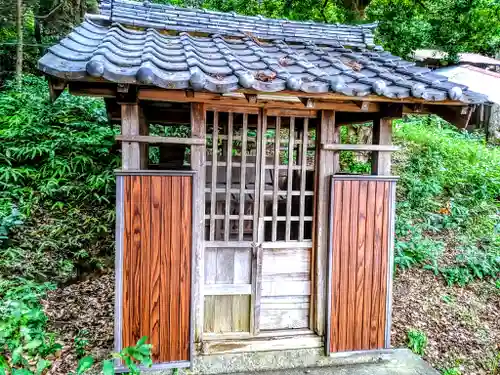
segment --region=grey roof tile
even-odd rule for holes
[[[416,97],[431,101],[450,99],[461,100],[465,103],[485,102],[485,96],[468,91],[466,87],[446,81],[446,77],[433,73],[429,69],[416,66],[380,49],[367,50],[363,38],[371,35],[370,27],[357,26],[330,25],[242,16],[217,12],[188,9],[152,4],[147,5],[123,0],[115,0],[112,21],[124,21],[103,26],[88,19],[58,44],[50,48],[47,54],[39,60],[39,68],[48,74],[70,80],[86,80],[92,77],[101,77],[112,82],[152,85],[167,89],[190,89],[224,93],[244,88],[267,92],[290,90],[311,93],[337,92],[352,96],[380,95],[390,98]],[[191,36],[188,31],[208,31],[212,36]],[[182,31],[179,35],[164,35],[163,29]],[[111,14],[106,0],[101,6],[104,14]],[[258,40],[255,36],[271,36],[273,41]],[[242,29],[252,30],[251,34],[240,33]],[[227,31],[216,24],[228,25]],[[139,30],[129,27],[139,25],[143,29]]]

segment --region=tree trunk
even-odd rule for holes
[[[488,125],[487,126],[487,139],[490,144],[500,145],[500,104],[494,103],[491,108],[491,113]]]
[[[17,39],[16,60],[16,78],[20,83],[23,70],[23,17],[22,0],[17,0],[17,7],[16,11],[17,15],[16,23],[17,27]]]

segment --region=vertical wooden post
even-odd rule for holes
[[[143,171],[149,169],[149,145],[146,143],[142,143],[139,145],[140,151],[140,167]],[[149,124],[144,114],[142,106],[138,105],[139,119],[139,135],[149,135]]]
[[[195,228],[192,241],[193,247],[194,270],[193,275],[193,291],[194,315],[195,342],[201,342],[203,329],[203,318],[204,298],[203,294],[204,276],[204,247],[205,225],[204,215],[205,209],[205,191],[206,155],[205,145],[191,145],[191,169],[196,172],[193,183],[193,193],[194,197],[193,206],[193,228]],[[206,115],[205,108],[203,103],[191,103],[191,137],[205,139],[206,131]]]
[[[148,135],[148,125],[139,104],[135,103],[121,103],[122,121],[121,134],[127,136],[144,135]],[[148,145],[137,142],[122,142],[122,170],[131,170],[148,169]]]
[[[338,153],[321,149],[321,144],[326,143],[340,143],[340,128],[335,125],[335,112],[330,110],[326,110],[321,112],[321,121],[318,133],[317,146],[317,160],[316,207],[316,214],[315,247],[316,251],[314,272],[315,300],[315,322],[315,330],[318,335],[324,335],[326,312],[327,270],[329,235],[329,219],[330,179],[332,175],[340,172],[339,157]]]
[[[374,120],[373,127],[373,144],[380,145],[392,145],[392,118],[379,118]],[[391,174],[391,152],[384,152],[378,151],[372,153],[372,175],[383,175],[387,176]]]

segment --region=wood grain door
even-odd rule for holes
[[[132,174],[118,176],[118,235],[117,315],[116,350],[133,345],[143,336],[148,336],[148,342],[153,345],[153,360],[155,364],[173,363],[177,367],[189,366],[191,358],[191,275],[192,207],[192,176],[188,174],[159,174],[152,171],[145,171]]]
[[[332,193],[329,265],[329,300],[328,325],[326,348],[327,353],[350,351],[381,349],[389,346],[390,324],[390,298],[391,278],[395,179],[373,176],[334,176],[332,180]]]

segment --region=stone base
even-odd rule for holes
[[[257,371],[264,372],[259,375],[302,375],[306,374],[313,375],[438,375],[437,371],[432,368],[420,358],[407,349],[396,349],[360,352],[338,353],[328,357],[323,354],[323,349],[301,349],[297,350],[291,350],[215,355],[196,356],[194,361],[193,371],[180,369],[179,374],[213,374],[238,373],[242,375],[251,375]],[[158,375],[171,373],[172,370],[152,371],[147,373]]]

